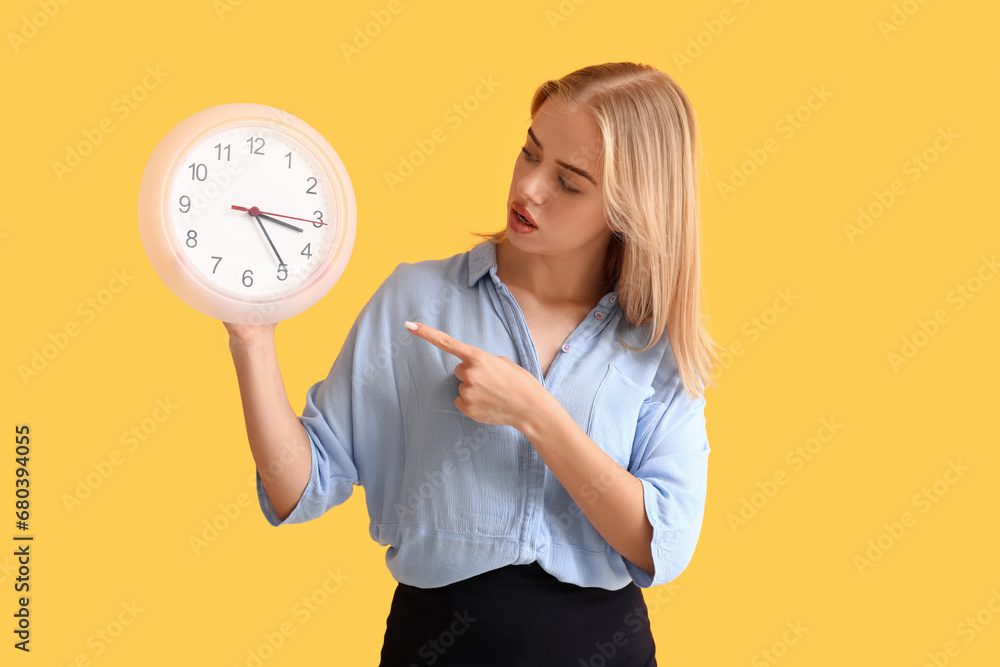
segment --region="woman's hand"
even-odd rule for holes
[[[496,356],[475,347],[456,340],[447,334],[426,325],[407,322],[407,327],[416,335],[426,340],[440,349],[463,360],[455,368],[455,375],[460,381],[458,397],[455,401],[456,409],[478,422],[496,425],[509,425],[523,431],[524,419],[530,409],[537,409],[546,397],[551,396],[535,376],[505,356]]]
[[[223,322],[230,336],[230,346],[237,345],[249,345],[269,339],[273,340],[276,323],[266,324],[236,324]]]

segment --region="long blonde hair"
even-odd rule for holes
[[[686,95],[669,75],[651,66],[622,61],[585,67],[556,80],[549,80],[538,87],[529,106],[532,120],[546,99],[553,96],[593,115],[601,131],[603,156],[603,195],[605,219],[614,231],[608,250],[605,273],[616,288],[619,303],[628,322],[638,327],[649,324],[650,338],[645,347],[635,348],[618,339],[629,350],[643,352],[657,344],[665,329],[678,366],[679,374],[689,396],[694,397],[715,384],[710,372],[716,346],[706,331],[700,309],[699,203],[696,149],[701,149],[695,112]],[[492,233],[473,233],[498,245],[507,237],[506,229]]]

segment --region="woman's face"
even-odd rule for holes
[[[591,115],[583,111],[572,111],[562,100],[548,98],[538,110],[527,133],[526,142],[516,160],[509,194],[507,216],[508,240],[524,252],[555,255],[582,250],[588,250],[598,253],[606,249],[611,237],[611,230],[606,223],[603,211],[601,167],[602,143],[599,127]],[[534,222],[534,227],[528,227],[519,221],[515,210]]]

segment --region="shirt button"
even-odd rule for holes
[[[617,299],[617,295],[613,293],[610,297],[609,300],[610,303],[615,303]]]
[[[595,313],[595,317],[599,320],[602,320],[604,316],[605,315],[601,312],[599,311]]]
[[[563,344],[561,348],[564,353],[566,353],[570,352],[571,348],[572,347],[568,344]]]

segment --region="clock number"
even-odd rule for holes
[[[227,155],[226,160],[230,162],[230,153],[231,145],[227,144],[224,148],[221,143],[214,146],[217,150],[217,159],[220,160],[222,159],[221,156],[222,151],[225,150]]]
[[[263,138],[255,137],[247,138],[247,142],[250,146],[250,155],[264,155],[264,153],[261,149],[265,146],[265,141]],[[256,142],[259,142],[259,145],[256,145]]]
[[[205,181],[207,177],[207,165],[200,163],[197,164],[193,163],[187,166],[192,170],[192,180]]]
[[[215,273],[219,263],[221,261],[222,257],[218,256],[211,256],[211,258],[217,260],[214,266],[213,265],[213,269],[212,273],[214,274]]]
[[[182,195],[179,199],[180,209],[179,207],[180,212],[185,213],[189,212],[191,207],[191,203],[190,198],[186,195]]]
[[[286,264],[282,263],[279,266],[277,274],[277,278],[282,281],[286,280],[288,275],[287,266]]]
[[[311,243],[307,243],[307,244],[301,252],[300,254],[307,257],[307,258],[311,258],[312,255],[311,250]]]
[[[246,269],[243,275],[242,282],[245,287],[249,287],[253,285],[252,270],[250,269]]]
[[[285,154],[285,158],[286,156],[288,159],[288,168],[291,169],[291,161],[292,155],[290,151],[289,153]]]
[[[319,222],[313,222],[314,227],[319,228],[323,226],[323,221],[322,212],[317,210],[313,212]]]
[[[191,229],[187,231],[187,237],[185,243],[188,247],[192,248],[196,247],[197,243],[197,234],[196,230]]]
[[[309,177],[306,181],[312,181],[312,185],[305,191],[308,194],[319,194],[312,189],[317,185],[318,181],[315,177]]]

